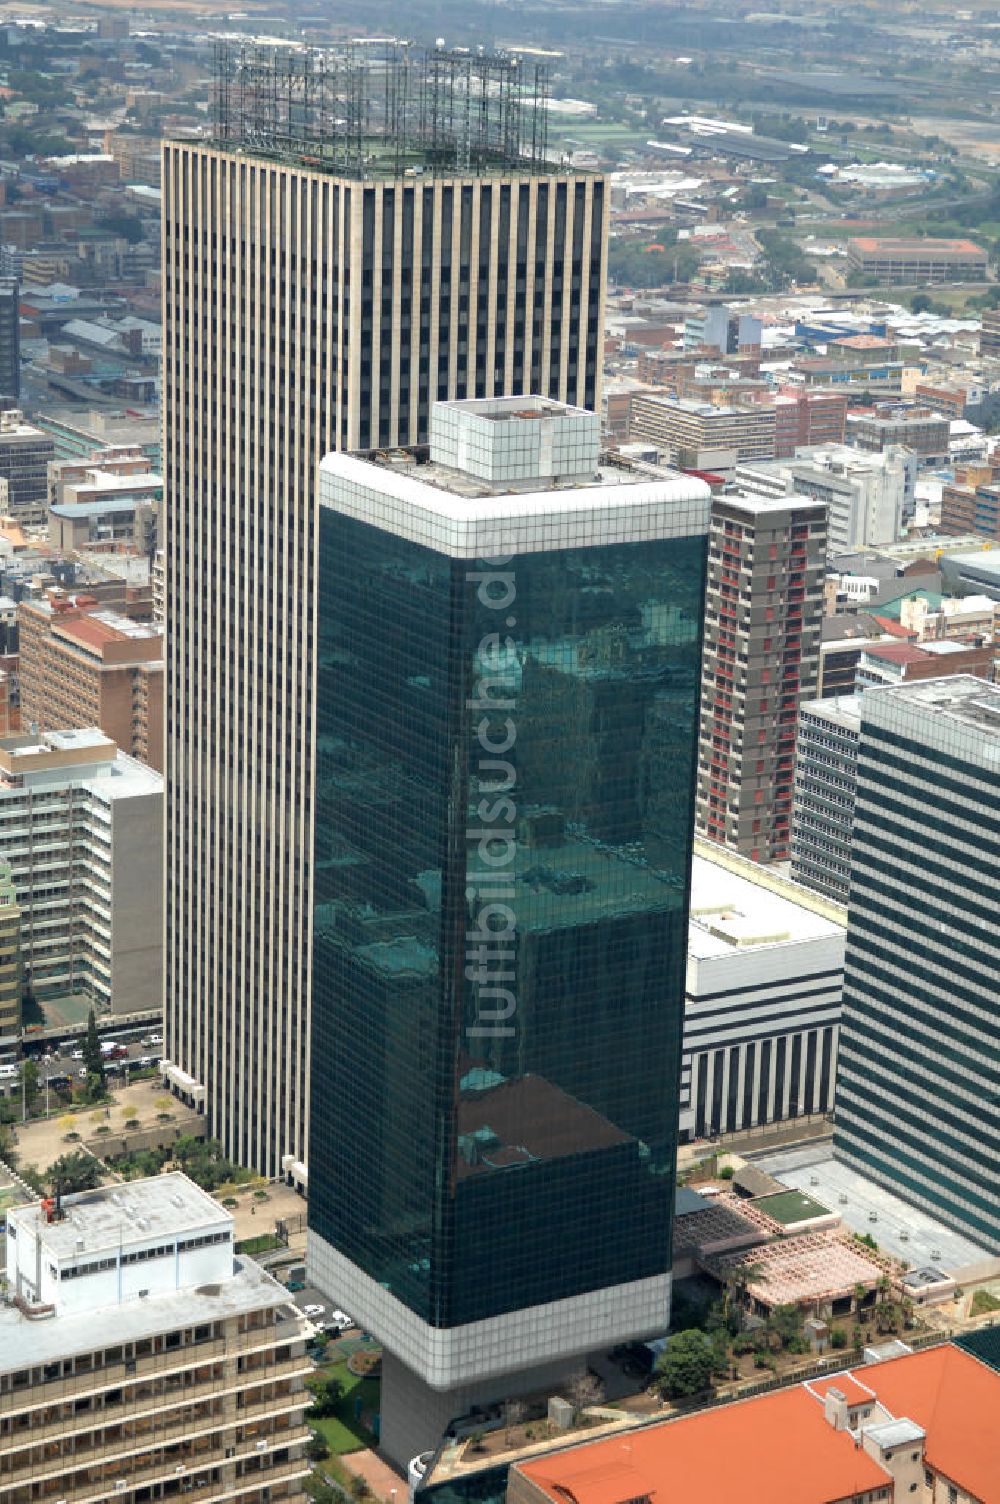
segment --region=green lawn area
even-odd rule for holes
[[[829,1214],[826,1208],[812,1198],[797,1190],[790,1190],[756,1199],[755,1204],[785,1226]]]
[[[251,1255],[263,1252],[272,1251],[282,1246],[282,1241],[275,1233],[267,1233],[239,1241],[236,1245],[236,1252]]]
[[[332,1453],[341,1455],[376,1446],[377,1440],[363,1423],[362,1418],[379,1409],[380,1385],[378,1379],[360,1378],[349,1371],[344,1359],[317,1368],[315,1378],[320,1379],[335,1378],[340,1382],[342,1391],[335,1415],[316,1419],[310,1418],[308,1423],[326,1442]]]
[[[976,1316],[1000,1310],[1000,1300],[984,1288],[976,1291],[971,1303],[970,1314]]]

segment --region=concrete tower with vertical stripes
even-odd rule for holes
[[[513,96],[499,134],[485,114],[465,123],[383,111],[394,139],[374,135],[373,111],[356,109],[348,145],[325,114],[302,135],[307,103],[317,97],[302,52],[275,50],[222,65],[213,141],[163,144],[164,473],[166,504],[166,1079],[174,1091],[204,1110],[228,1154],[268,1175],[306,1182],[311,948],[312,778],[316,748],[313,710],[316,480],[320,458],[337,449],[374,450],[425,443],[434,400],[532,393],[593,409],[599,405],[607,198],[602,178],[563,170],[524,143],[525,100]],[[437,79],[442,53],[418,63],[410,54],[368,71],[395,99],[422,98],[414,77]],[[465,94],[500,98],[491,77],[465,78]],[[281,75],[268,94],[268,69]]]

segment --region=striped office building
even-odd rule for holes
[[[427,442],[429,406],[436,400],[533,392],[592,409],[599,405],[607,201],[604,182],[486,142],[435,139],[434,152],[401,154],[406,141],[365,142],[353,164],[334,127],[329,162],[319,157],[322,142],[291,139],[302,111],[290,94],[283,122],[269,116],[275,94],[315,66],[314,52],[263,48],[222,61],[224,112],[217,109],[214,140],[163,144],[163,384],[166,517],[166,889],[165,1080],[177,1094],[203,1110],[229,1156],[260,1171],[305,1185],[311,979],[311,880],[316,490],[319,461],[331,451],[384,449]],[[468,66],[437,53],[428,68]],[[482,109],[500,108],[489,91]]]
[[[854,823],[840,1074],[837,1081],[834,1156],[994,1252],[1000,1254],[1000,1006],[1000,934],[997,875],[1000,870],[1000,691],[975,677],[965,675],[867,691],[861,701],[861,737]]]
[[[778,1123],[828,1114],[833,1106],[843,975],[846,910],[753,861],[696,839],[692,874],[680,1118],[681,1135],[689,1140],[750,1131]]]

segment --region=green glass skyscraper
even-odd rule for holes
[[[436,1442],[435,1428],[468,1405],[560,1370],[588,1351],[664,1330],[667,1321],[708,492],[703,482],[601,461],[595,415],[538,398],[439,403],[432,413],[431,446],[369,457],[331,456],[321,466],[315,834],[314,1004],[309,1258],[315,1279],[384,1343],[382,1445],[400,1459]]]

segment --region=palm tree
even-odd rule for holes
[[[732,1311],[736,1311],[737,1332],[742,1332],[743,1328],[747,1293],[750,1285],[762,1278],[765,1272],[765,1266],[759,1262],[740,1262],[731,1265],[725,1270],[723,1278],[727,1324]]]

